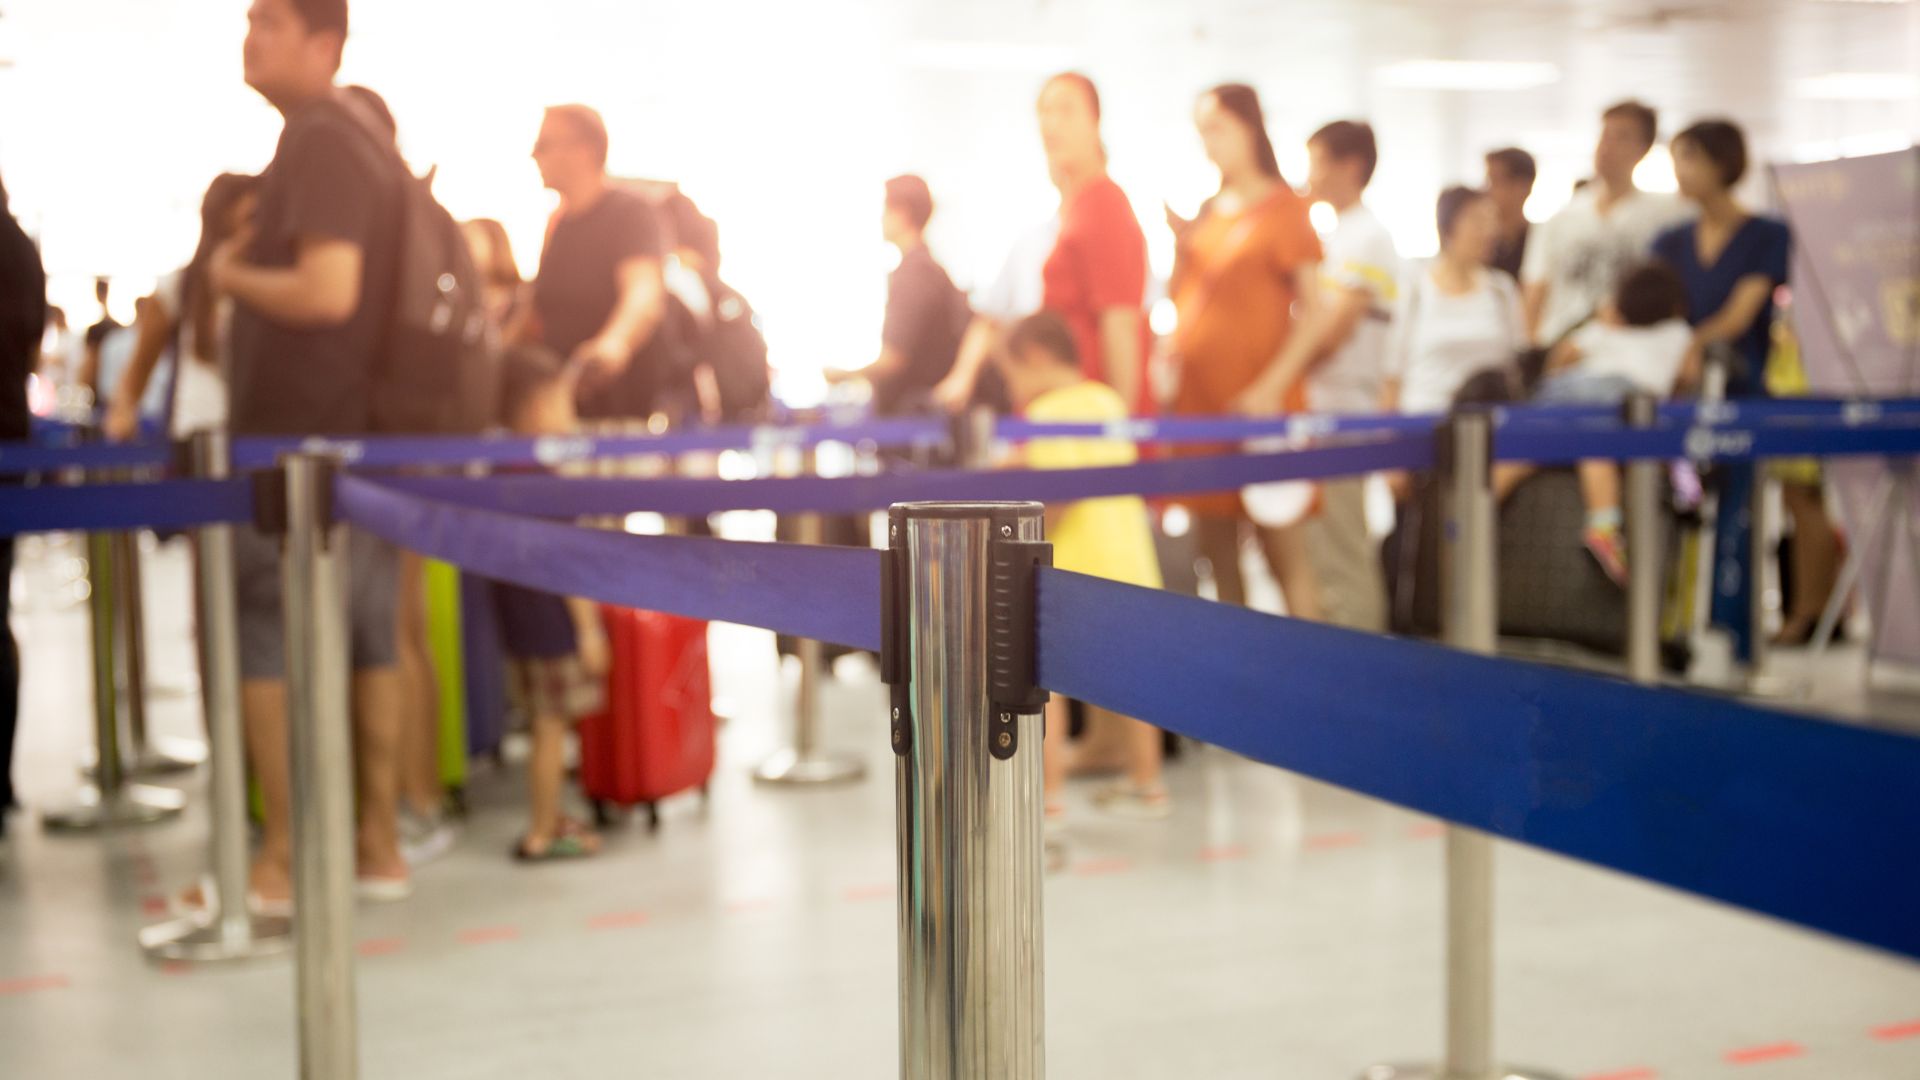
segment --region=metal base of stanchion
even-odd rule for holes
[[[207,762],[208,751],[205,744],[194,740],[155,736],[133,757],[125,763],[126,775],[134,777],[150,777],[172,775],[194,771]],[[90,781],[96,777],[97,761],[83,759],[80,770],[82,776]]]
[[[1417,1065],[1378,1065],[1370,1067],[1359,1076],[1358,1080],[1566,1080],[1564,1075],[1536,1069],[1513,1066],[1501,1066],[1485,1076],[1472,1076],[1447,1070],[1445,1066],[1434,1064]]]
[[[1812,686],[1810,679],[1768,673],[1755,673],[1746,679],[1745,693],[1751,697],[1782,700],[1805,698],[1811,694]]]
[[[756,780],[764,783],[801,786],[847,783],[861,779],[866,773],[865,762],[851,755],[819,754],[803,756],[795,749],[785,749],[774,754],[754,769],[753,774]]]
[[[135,784],[127,786],[110,798],[102,799],[97,789],[84,789],[74,806],[44,814],[42,823],[49,832],[88,832],[121,827],[156,824],[178,816],[185,808],[186,798],[180,791]]]
[[[272,957],[288,952],[293,946],[292,920],[286,917],[251,914],[245,933],[229,935],[220,918],[210,911],[203,911],[144,928],[139,935],[140,946],[151,959],[164,962],[219,963],[242,962]]]

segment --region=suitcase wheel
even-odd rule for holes
[[[654,802],[650,802],[645,805],[647,816],[648,832],[657,833],[660,827],[661,819],[658,804]]]
[[[616,816],[611,806],[607,802],[596,799],[591,801],[590,809],[596,828],[605,829],[610,827],[616,823]]]

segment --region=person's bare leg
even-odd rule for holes
[[[1240,559],[1241,537],[1241,523],[1239,519],[1207,515],[1195,515],[1193,522],[1199,554],[1209,563],[1218,602],[1241,606],[1245,605],[1245,589]]]
[[[1256,529],[1265,558],[1282,591],[1288,614],[1292,617],[1310,621],[1323,621],[1325,616],[1320,593],[1320,586],[1307,550],[1303,523],[1284,527],[1260,527]]]
[[[397,816],[402,725],[401,706],[401,679],[397,666],[355,672],[353,678],[356,771],[358,778],[358,871],[363,876],[384,879],[406,879],[409,871],[400,851]]]
[[[402,735],[400,754],[401,796],[406,807],[421,816],[431,816],[440,810],[444,797],[439,776],[439,739],[438,688],[429,645],[424,583],[425,560],[415,552],[401,551],[399,567],[399,589],[396,606],[396,628],[401,689]]]
[[[1098,708],[1110,724],[1124,731],[1127,742],[1128,753],[1127,776],[1134,788],[1139,791],[1162,790],[1162,770],[1164,750],[1164,734],[1160,729],[1142,721]]]
[[[246,747],[253,777],[259,785],[263,807],[261,841],[251,869],[250,888],[261,899],[272,902],[288,902],[292,895],[291,775],[286,686],[283,680],[249,679],[243,682],[241,692]]]
[[[1522,463],[1498,463],[1493,467],[1492,480],[1494,492],[1497,501],[1503,501],[1523,482],[1536,472],[1534,465]]]
[[[1049,812],[1061,806],[1071,750],[1068,735],[1070,718],[1068,700],[1056,693],[1049,698],[1045,709],[1046,720],[1043,744],[1043,769],[1044,801]]]
[[[1589,459],[1580,461],[1577,468],[1583,503],[1590,520],[1595,513],[1610,510],[1618,510],[1621,506],[1621,486],[1619,469],[1614,463],[1604,460]]]
[[[561,798],[565,775],[565,747],[568,725],[561,717],[544,713],[534,718],[531,733],[531,750],[527,766],[529,822],[523,842],[528,853],[540,853],[561,834]]]
[[[1817,484],[1782,484],[1783,500],[1793,523],[1793,557],[1794,587],[1779,640],[1798,643],[1810,635],[1838,583],[1841,558],[1838,536],[1828,515],[1822,487]]]

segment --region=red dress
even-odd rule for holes
[[[1141,311],[1147,282],[1148,268],[1145,237],[1125,193],[1110,177],[1103,175],[1082,188],[1063,206],[1060,229],[1054,249],[1043,268],[1044,308],[1063,318],[1073,333],[1085,375],[1110,383],[1099,331],[1099,312],[1117,307]],[[1140,319],[1139,394],[1132,406],[1135,415],[1150,415],[1155,411],[1146,371],[1151,333],[1143,311]]]

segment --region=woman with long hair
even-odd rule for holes
[[[1168,220],[1177,238],[1177,257],[1170,289],[1179,315],[1173,342],[1178,382],[1172,411],[1184,415],[1211,416],[1226,413],[1280,352],[1293,327],[1296,312],[1314,304],[1320,245],[1309,219],[1308,206],[1283,179],[1256,90],[1243,84],[1226,84],[1200,95],[1194,120],[1207,156],[1220,173],[1220,187],[1191,222],[1168,210]],[[1210,565],[1219,600],[1230,603],[1246,602],[1239,557],[1244,533],[1253,532],[1282,591],[1290,614],[1316,620],[1322,616],[1319,590],[1302,535],[1307,501],[1266,524],[1255,524],[1238,493],[1183,499],[1194,517],[1200,552]],[[1291,412],[1305,407],[1296,387]]]

